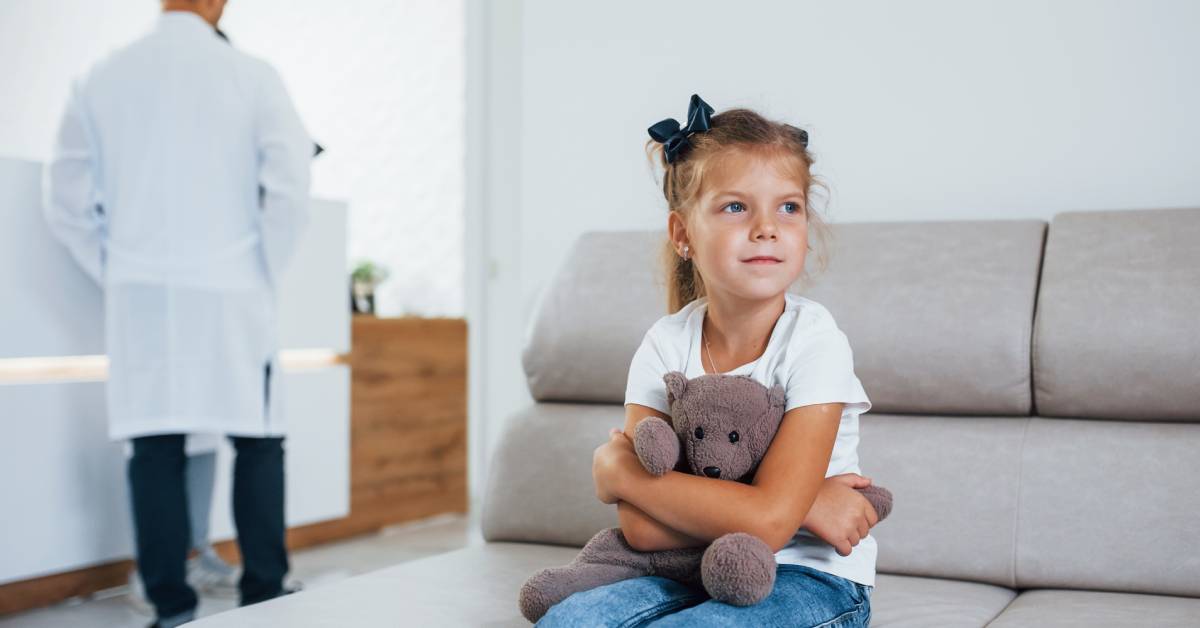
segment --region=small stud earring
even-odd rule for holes
[[[688,245],[684,245],[683,248],[682,255],[682,259],[685,261],[689,259],[689,249]]]

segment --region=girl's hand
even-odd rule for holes
[[[872,480],[858,474],[848,473],[826,478],[802,526],[834,547],[840,556],[848,556],[853,549],[878,521],[877,515],[868,500],[855,489],[868,487]]]
[[[640,462],[636,455],[632,441],[618,428],[614,428],[609,432],[610,439],[594,451],[593,460],[593,477],[596,494],[599,500],[606,504],[614,504],[620,501],[618,490],[625,476],[635,466],[640,468]]]

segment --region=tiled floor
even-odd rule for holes
[[[483,542],[476,521],[462,516],[445,516],[386,529],[378,533],[298,551],[291,555],[292,572],[289,577],[300,581],[305,589],[311,589],[352,576],[412,560],[442,553]],[[59,628],[65,626],[79,627],[144,628],[154,618],[131,597],[128,586],[99,593],[87,599],[73,599],[58,605],[0,618],[0,628]],[[236,607],[236,600],[202,597],[197,616],[206,616]]]

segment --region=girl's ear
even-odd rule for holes
[[[687,387],[687,379],[682,372],[675,371],[667,373],[664,377],[664,381],[666,385],[668,401],[668,407],[673,406],[675,401],[683,397]]]
[[[686,221],[683,216],[677,211],[671,211],[668,216],[668,237],[672,244],[672,246],[677,252],[681,251],[683,246],[688,243],[688,239],[686,229]]]

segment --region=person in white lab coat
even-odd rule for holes
[[[281,409],[277,361],[276,290],[308,217],[309,162],[313,146],[277,73],[267,64],[228,46],[215,32],[225,0],[166,0],[156,25],[149,33],[100,60],[72,85],[45,177],[45,214],[50,227],[84,269],[104,286],[109,370],[107,403],[110,438],[132,440],[133,452],[128,468],[140,571],[161,625],[177,625],[193,616],[197,597],[183,577],[189,541],[184,475],[186,434],[228,434],[237,450],[232,504],[243,561],[241,603],[250,604],[280,595],[288,564],[284,542],[283,437],[287,431]]]

